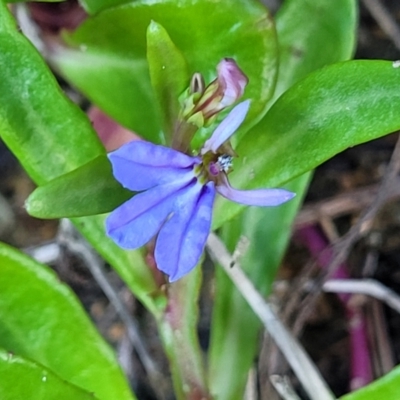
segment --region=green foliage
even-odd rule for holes
[[[1,378],[0,387],[0,398],[3,400],[19,400],[23,399],[38,400],[48,399],[67,400],[96,400],[98,397],[71,384],[61,379],[51,371],[38,364],[0,349],[0,374]]]
[[[50,70],[28,40],[17,30],[15,23],[4,4],[0,2],[0,69],[1,73],[0,88],[2,99],[0,110],[0,134],[8,146],[18,158],[28,173],[38,184],[42,184],[58,176],[70,171],[91,160],[105,151],[92,128],[90,123],[84,113],[63,94]]]
[[[43,60],[27,39],[16,29],[15,23],[4,4],[0,1],[0,69],[1,73],[0,86],[3,101],[0,108],[0,136],[18,158],[25,169],[35,182],[41,185],[70,172],[100,156],[105,156],[105,151],[85,114],[63,94],[56,81]],[[162,298],[151,272],[146,264],[140,251],[126,252],[114,244],[105,234],[103,216],[81,218],[74,221],[77,227],[101,254],[118,272],[138,298],[155,314],[159,313],[165,303]],[[58,201],[62,204],[62,199],[68,190],[70,198],[75,199],[81,194],[73,192],[73,184],[69,189],[61,181],[57,181],[56,186],[61,182],[62,191],[57,194],[57,198],[51,197],[50,204],[40,206],[41,210],[48,209]],[[92,188],[102,188],[118,184],[116,182],[104,183],[98,182],[102,177],[94,175],[91,187],[84,193],[93,200],[97,194]],[[87,174],[87,170],[83,169],[83,175]],[[86,209],[90,208],[85,204]]]
[[[86,315],[72,291],[58,280],[57,276],[49,268],[34,261],[10,247],[0,243],[0,346],[13,354],[30,359],[48,369],[67,382],[94,393],[98,399],[109,400],[117,399],[126,400],[132,399],[131,393],[111,350],[101,337]],[[46,373],[43,368],[25,363],[19,363],[17,358],[16,365],[7,374],[12,378],[18,369],[26,368],[30,376],[26,378],[31,387],[33,377]],[[54,390],[64,387],[71,392],[76,389],[57,379],[51,374],[48,382]],[[13,383],[16,387],[20,385],[20,376],[11,382],[6,382],[1,373],[0,393]],[[45,383],[39,378],[36,383],[39,392]],[[7,363],[7,357],[3,355],[3,361]],[[107,379],[98,379],[102,376],[107,376]],[[1,368],[7,370],[4,363]]]
[[[171,40],[166,30],[160,25],[152,20],[147,30],[147,57],[149,68],[151,81],[159,106],[160,113],[163,117],[163,130],[165,137],[165,142],[170,144],[180,108],[179,97],[188,86],[189,77],[186,62],[182,55]]]
[[[108,8],[114,7],[120,5],[132,2],[133,0],[79,0],[79,1],[82,6],[87,12],[90,16]]]
[[[76,217],[106,213],[114,209],[119,205],[132,197],[133,193],[123,188],[113,177],[111,165],[107,157],[104,155],[97,157],[93,160],[79,168],[55,179],[46,184],[39,187],[31,194],[26,203],[26,209],[29,214],[38,218],[47,218]]]
[[[276,76],[277,49],[274,26],[266,10],[257,1],[237,0],[233,8],[230,0],[213,1],[209,0],[181,1],[166,0],[162,1],[137,1],[120,7],[109,9],[87,20],[74,32],[64,36],[71,47],[59,50],[53,59],[66,78],[83,92],[103,110],[123,125],[135,131],[147,139],[156,142],[162,142],[160,117],[157,112],[156,97],[151,86],[149,70],[146,60],[146,32],[151,20],[162,25],[187,62],[189,73],[202,72],[208,81],[214,78],[216,65],[224,57],[233,57],[251,80],[244,96],[253,99],[251,111],[248,119],[249,123],[264,113],[266,103],[271,96]]]

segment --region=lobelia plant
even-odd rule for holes
[[[121,247],[127,249],[135,249],[141,247],[157,235],[154,253],[157,268],[170,276],[168,281],[173,282],[191,271],[199,261],[211,228],[212,209],[216,192],[230,200],[246,205],[263,206],[277,206],[291,199],[295,194],[283,189],[265,189],[242,191],[234,189],[230,186],[227,176],[232,167],[233,152],[229,144],[229,139],[243,121],[248,111],[250,101],[246,100],[233,108],[227,116],[217,127],[196,156],[190,156],[180,152],[189,148],[190,138],[182,129],[178,129],[172,143],[180,145],[177,149],[171,149],[146,142],[136,141],[126,144],[109,155],[115,178],[127,189],[142,193],[132,198],[112,212],[106,221],[107,234]],[[233,60],[223,60],[218,67],[218,78],[203,91],[193,93],[201,95],[197,101],[190,100],[192,107],[184,106],[184,122],[191,124],[199,116],[202,125],[239,98],[243,92],[247,80]],[[176,125],[182,128],[182,122]]]
[[[269,294],[288,241],[292,223],[304,196],[312,169],[344,149],[400,130],[400,68],[388,61],[344,61],[352,57],[357,20],[354,0],[326,1],[286,0],[274,18],[257,0],[79,0],[88,16],[74,31],[60,31],[51,36],[41,31],[46,60],[64,79],[109,116],[110,131],[117,123],[125,127],[121,146],[108,154],[84,112],[65,97],[44,59],[19,30],[11,11],[21,7],[0,2],[0,136],[38,186],[27,200],[26,210],[38,218],[70,218],[77,229],[124,281],[129,289],[154,317],[163,348],[169,361],[176,399],[242,399],[249,371],[259,350],[258,337],[262,324],[217,262],[212,280],[215,291],[206,364],[197,331],[204,248],[210,232],[216,231],[232,253],[241,236],[249,238],[249,250],[242,256],[241,265],[262,297]],[[0,399],[135,399],[110,349],[88,319],[74,295],[48,268],[9,246],[0,243],[0,377]],[[390,393],[399,383],[396,369],[382,381],[349,395],[352,400],[376,398],[376,393],[392,400]],[[313,382],[302,382],[312,400],[335,398],[318,375],[313,374],[317,382],[313,393]],[[160,399],[170,396],[155,379],[152,386]],[[127,139],[126,129],[134,130],[141,138]],[[296,367],[306,371],[307,359]],[[169,283],[160,272],[168,275]]]

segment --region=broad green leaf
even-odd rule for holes
[[[94,400],[99,399],[92,394],[83,390],[63,380],[51,371],[36,363],[0,349],[0,398],[3,400],[19,400],[23,399],[36,400],[50,399],[65,400]]]
[[[71,290],[59,281],[58,277],[49,268],[34,261],[27,256],[8,246],[0,243],[0,346],[10,352],[35,361],[50,369],[63,379],[93,393],[100,399],[108,400],[117,399],[133,399],[128,385],[111,350],[101,337],[89,319]],[[107,376],[107,379],[98,379],[102,376]]]
[[[5,142],[17,157],[30,175],[37,183],[41,184],[75,168],[101,154],[106,153],[94,132],[89,121],[81,110],[63,95],[55,79],[38,53],[22,34],[18,32],[15,23],[4,4],[0,2],[0,69],[1,73],[0,90],[2,97],[0,108],[0,134]]]
[[[4,4],[0,1],[0,91],[3,97],[0,106],[0,136],[18,158],[31,177],[37,184],[42,185],[87,163],[99,156],[104,155],[105,151],[85,114],[64,96],[43,60],[27,39],[17,30],[15,23]],[[116,246],[105,234],[103,216],[75,219],[78,228],[92,244],[117,271],[137,297],[154,313],[159,312],[157,302],[159,298],[158,287],[140,252],[126,252]]]
[[[79,168],[57,178],[38,188],[30,195],[25,204],[27,212],[31,215],[38,218],[51,218],[76,217],[100,214],[111,211],[133,196],[133,192],[123,188],[115,179],[112,173],[111,165],[106,155],[97,157],[93,160]]]
[[[235,165],[235,173],[231,174],[232,185],[243,189],[258,187],[272,187],[279,186],[312,169],[347,148],[385,135],[400,129],[400,69],[395,67],[393,62],[356,60],[330,65],[311,74],[283,94],[271,108],[261,122],[248,133],[245,141],[241,141],[236,151],[240,156]],[[216,203],[216,216],[213,227],[219,226],[244,207],[219,198]]]
[[[280,49],[280,64],[277,84],[272,103],[295,82],[313,70],[326,64],[346,59],[352,54],[355,39],[354,34],[356,23],[355,11],[356,5],[352,0],[343,0],[334,3],[321,0],[313,2],[294,0],[287,0],[278,12],[276,20]],[[209,376],[212,392],[218,394],[219,398],[229,399],[239,398],[243,392],[248,372],[258,348],[258,337],[261,326],[259,321],[222,269],[217,269],[216,283],[217,293],[212,325],[210,349],[210,370]],[[306,173],[287,184],[286,188],[297,193],[297,198],[280,207],[266,208],[248,207],[238,216],[224,225],[222,231],[226,243],[232,251],[242,234],[248,241],[249,247],[241,259],[241,264],[260,292],[266,296],[269,292],[289,240],[292,222],[301,204],[311,173]],[[228,371],[223,365],[235,366]],[[330,45],[320,46],[320,40]],[[221,207],[220,212],[225,212]]]
[[[353,55],[356,42],[357,16],[357,5],[351,0],[340,0],[333,2],[319,0],[311,2],[304,0],[285,0],[281,8],[276,15],[276,25],[279,37],[280,65],[274,96],[274,101],[292,85],[315,70],[329,64],[347,60]]]
[[[182,55],[171,40],[166,31],[161,25],[152,21],[147,30],[147,57],[149,68],[151,81],[160,109],[160,113],[163,117],[163,130],[166,137],[166,142],[170,144],[180,108],[179,97],[187,87],[189,79],[186,62]]]
[[[399,396],[400,378],[400,366],[397,366],[390,372],[381,378],[366,386],[354,392],[348,394],[339,398],[342,400],[378,400],[382,399],[387,400],[398,400]]]
[[[61,50],[54,54],[54,60],[66,78],[81,90],[102,109],[123,125],[156,142],[160,142],[160,122],[156,112],[156,100],[151,88],[148,66],[146,60],[146,31],[152,19],[162,25],[187,62],[189,73],[202,72],[208,82],[215,78],[217,64],[223,57],[233,57],[250,79],[244,96],[253,99],[251,111],[248,119],[249,123],[264,113],[266,104],[272,94],[276,76],[276,42],[274,26],[266,10],[257,0],[222,0],[218,1],[208,0],[162,0],[155,1],[143,0],[115,8],[108,9],[84,22],[74,33],[64,35],[71,48]]]

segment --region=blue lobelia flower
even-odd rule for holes
[[[139,193],[113,211],[106,220],[107,234],[122,248],[137,249],[156,237],[154,254],[158,269],[167,274],[170,282],[177,280],[192,270],[199,261],[211,228],[212,210],[216,192],[233,201],[247,205],[266,206],[277,206],[293,198],[295,194],[283,189],[263,189],[243,191],[231,188],[227,176],[232,164],[232,155],[227,154],[225,145],[227,141],[245,119],[250,103],[248,99],[234,107],[205,143],[198,156],[190,156],[176,150],[144,141],[135,141],[127,143],[117,150],[109,154],[115,178],[126,188]]]

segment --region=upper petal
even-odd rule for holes
[[[199,162],[197,158],[188,156],[175,150],[162,146],[143,141],[134,141],[124,145],[117,150],[108,155],[112,165],[114,177],[125,187],[133,191],[142,191],[155,186],[181,179],[194,165]]]
[[[277,206],[288,201],[293,198],[296,194],[284,189],[267,189],[245,190],[238,190],[231,187],[225,174],[220,174],[222,183],[216,187],[218,193],[232,201],[246,205],[263,206]]]
[[[176,209],[173,215],[165,224],[158,235],[155,250],[155,256],[158,268],[165,273],[169,275],[170,282],[177,280],[192,270],[197,264],[203,251],[211,226],[212,210],[215,193],[214,183],[210,182],[204,186],[197,184],[186,195],[184,199],[176,203]]]
[[[113,239],[121,248],[134,249],[142,246],[150,240],[159,230],[169,215],[173,210],[176,199],[184,195],[190,185],[190,179],[194,178],[190,175],[188,180],[184,180],[170,184],[158,186],[141,193],[132,198],[113,211],[106,220],[106,229],[107,235]]]
[[[218,65],[218,80],[220,83],[220,85],[224,87],[223,96],[221,101],[221,105],[225,107],[229,106],[235,103],[243,94],[245,88],[248,82],[248,79],[240,69],[234,60],[229,58],[224,58]]]
[[[240,103],[232,109],[225,119],[221,122],[215,130],[212,135],[205,143],[201,152],[202,155],[209,151],[216,153],[217,149],[235,132],[244,120],[247,114],[250,104],[250,100],[247,100]]]

